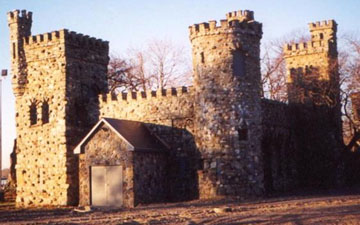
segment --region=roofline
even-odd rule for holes
[[[149,128],[149,127],[145,125],[144,127],[148,130],[149,133],[150,131],[150,134],[156,137],[167,149],[168,150],[172,148],[161,138],[155,133],[150,129]]]
[[[75,148],[74,150],[74,154],[81,154],[81,148],[82,146],[96,130],[102,123],[106,124],[109,128],[117,134],[119,138],[120,138],[127,143],[127,144],[132,147],[128,150],[134,151],[135,147],[122,136],[111,124],[106,121],[106,118],[101,118],[98,122],[89,132]]]

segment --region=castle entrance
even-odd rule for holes
[[[91,169],[91,202],[93,206],[122,206],[123,202],[123,190],[122,166],[92,166]]]

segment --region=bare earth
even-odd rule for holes
[[[89,212],[75,212],[73,208],[39,209],[15,209],[12,204],[0,203],[0,224],[108,224],[188,224],[186,225],[195,224],[360,224],[360,194],[331,194],[327,195],[311,195],[299,197],[291,197],[271,198],[264,200],[242,202],[227,200],[203,201],[196,201],[181,203],[161,204],[142,206],[132,209],[98,209],[93,209]]]

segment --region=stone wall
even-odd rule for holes
[[[192,87],[179,87],[181,88],[166,89],[154,91],[121,93],[117,95],[109,94],[103,95],[99,97],[100,105],[100,117],[105,117],[130,120],[169,126],[171,127],[176,125],[180,121],[185,121],[188,119],[192,120],[194,116],[193,100],[194,94]],[[191,127],[187,127],[192,134],[193,132]]]
[[[245,197],[263,194],[263,180],[262,157],[260,142],[262,133],[261,124],[261,112],[260,99],[261,85],[260,80],[261,76],[259,60],[260,52],[260,40],[262,36],[262,25],[254,20],[253,11],[242,11],[227,13],[227,20],[221,20],[221,25],[217,26],[215,21],[193,25],[189,28],[192,47],[195,95],[194,101],[195,117],[195,141],[204,161],[203,171],[199,171],[200,198],[210,198],[220,195],[235,195]]]
[[[134,164],[133,169],[134,167],[134,206],[141,204],[151,203],[164,202],[168,199],[168,182],[172,182],[168,178],[168,172],[167,170],[169,161],[166,152],[161,153],[157,152],[146,152],[136,151],[134,154],[134,158],[133,160]]]
[[[341,106],[340,102],[339,79],[337,60],[338,55],[337,50],[337,39],[336,37],[337,27],[336,21],[330,20],[325,22],[310,23],[309,27],[311,35],[311,41],[304,43],[298,43],[284,46],[284,57],[286,61],[287,69],[287,80],[289,100],[289,108],[291,116],[291,125],[295,133],[297,145],[299,150],[297,161],[299,176],[299,182],[302,186],[319,187],[326,187],[338,185],[341,174],[339,168],[343,166],[340,157],[340,150],[342,145]]]
[[[196,147],[194,137],[194,126],[193,87],[181,87],[177,88],[144,92],[122,93],[115,95],[109,94],[100,96],[100,109],[101,117],[105,117],[145,122],[149,129],[166,143],[170,149],[169,153],[167,173],[168,180],[167,197],[169,201],[180,201],[198,198],[198,185],[197,170],[200,166],[200,155]]]
[[[264,158],[264,182],[266,193],[270,194],[274,192],[282,192],[291,190],[297,188],[298,180],[297,162],[298,156],[298,149],[296,143],[296,137],[293,129],[291,126],[291,116],[288,104],[266,99],[262,99],[262,116],[263,135],[261,144]]]

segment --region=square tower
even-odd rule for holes
[[[296,137],[298,149],[297,158],[297,169],[299,176],[299,182],[301,186],[318,187],[326,187],[338,185],[341,170],[340,150],[342,145],[342,134],[341,115],[340,92],[338,65],[337,38],[336,39],[337,25],[334,19],[322,22],[310,23],[309,26],[311,37],[310,41],[303,43],[298,43],[285,45],[284,50],[284,57],[286,62],[287,70],[288,99],[291,115],[291,126],[294,131]]]
[[[12,59],[13,88],[16,97],[17,167],[17,193],[16,204],[20,206],[59,205],[77,204],[78,191],[77,166],[76,159],[73,155],[72,150],[82,136],[97,122],[99,113],[98,104],[98,94],[107,92],[107,78],[106,80],[109,47],[107,42],[65,30],[57,31],[34,36],[30,36],[31,22],[31,12],[22,11],[21,16],[18,10],[8,13],[8,21],[10,29],[10,35]]]
[[[339,94],[339,77],[337,56],[338,58],[336,33],[337,31],[337,23],[333,20],[318,22],[309,24],[309,29],[312,37],[309,42],[289,44],[284,47],[284,56],[287,66],[287,79],[289,103],[299,103],[301,104],[312,103],[316,105],[327,105],[333,107],[340,105]]]

